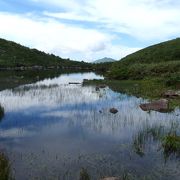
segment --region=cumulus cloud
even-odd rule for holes
[[[27,46],[35,48],[49,53],[53,53],[62,57],[80,60],[90,61],[99,56],[102,57],[106,51],[110,53],[108,55],[118,59],[120,59],[121,55],[113,51],[114,47],[111,42],[113,36],[98,31],[93,29],[87,29],[61,23],[52,19],[37,18],[31,15],[33,14],[27,14],[23,16],[22,15],[18,15],[6,13],[0,13],[0,22],[1,26],[0,31],[0,36],[10,40],[12,40]],[[132,52],[132,49],[126,48],[130,50],[128,53]],[[121,51],[119,48],[119,52]]]

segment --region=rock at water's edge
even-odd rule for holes
[[[168,100],[164,99],[159,99],[161,100],[154,101],[150,103],[142,104],[140,106],[141,109],[145,111],[151,111],[149,110],[160,111],[164,111],[169,109],[168,102]]]

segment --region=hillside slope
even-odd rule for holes
[[[109,74],[109,77],[113,79],[136,79],[155,78],[161,78],[165,80],[170,79],[168,78],[176,79],[178,82],[180,78],[180,38],[179,38],[148,47],[132,54],[128,56],[113,64]]]
[[[131,63],[155,63],[168,61],[175,60],[180,60],[180,38],[178,38],[176,39],[164,42],[154,45],[148,47],[138,51],[125,57],[126,58],[122,58],[121,61],[125,61]]]
[[[69,59],[63,59],[59,57],[52,54],[47,54],[43,52],[39,51],[35,49],[31,49],[27,47],[21,45],[11,41],[8,41],[4,39],[0,39],[0,67],[1,69],[5,68],[24,67],[40,66],[45,67],[58,67],[60,68],[65,67],[78,68],[76,67],[86,68],[90,66],[90,64],[82,62],[67,60]]]

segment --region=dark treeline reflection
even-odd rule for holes
[[[1,105],[0,103],[0,122],[4,116],[4,109]]]
[[[53,78],[58,77],[62,74],[82,73],[87,72],[89,71],[82,70],[81,71],[75,70],[66,70],[58,69],[60,70],[54,69],[55,70],[48,69],[50,70],[37,70],[15,71],[11,70],[7,71],[0,71],[0,90],[2,90],[16,87],[20,85],[33,83],[47,78]]]

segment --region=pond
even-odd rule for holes
[[[0,151],[5,153],[8,158],[11,169],[11,176],[18,180],[40,179],[45,180],[47,179],[78,180],[80,172],[83,168],[88,173],[92,180],[97,180],[102,177],[111,176],[119,176],[128,179],[138,180],[143,179],[155,180],[160,179],[167,180],[171,179],[175,180],[179,180],[180,174],[180,158],[178,154],[174,153],[166,154],[162,146],[162,138],[170,132],[174,131],[178,136],[180,133],[180,110],[177,109],[170,113],[162,113],[153,111],[149,112],[142,111],[139,107],[140,103],[146,102],[146,100],[132,96],[113,91],[108,87],[98,89],[94,86],[82,86],[83,79],[103,79],[102,76],[91,73],[73,73],[71,74],[62,74],[53,78],[49,78],[30,84],[22,85],[12,89],[8,89],[0,91],[0,101],[1,105],[4,109],[4,116],[0,122]],[[115,114],[110,113],[110,108],[116,108],[119,112]]]

